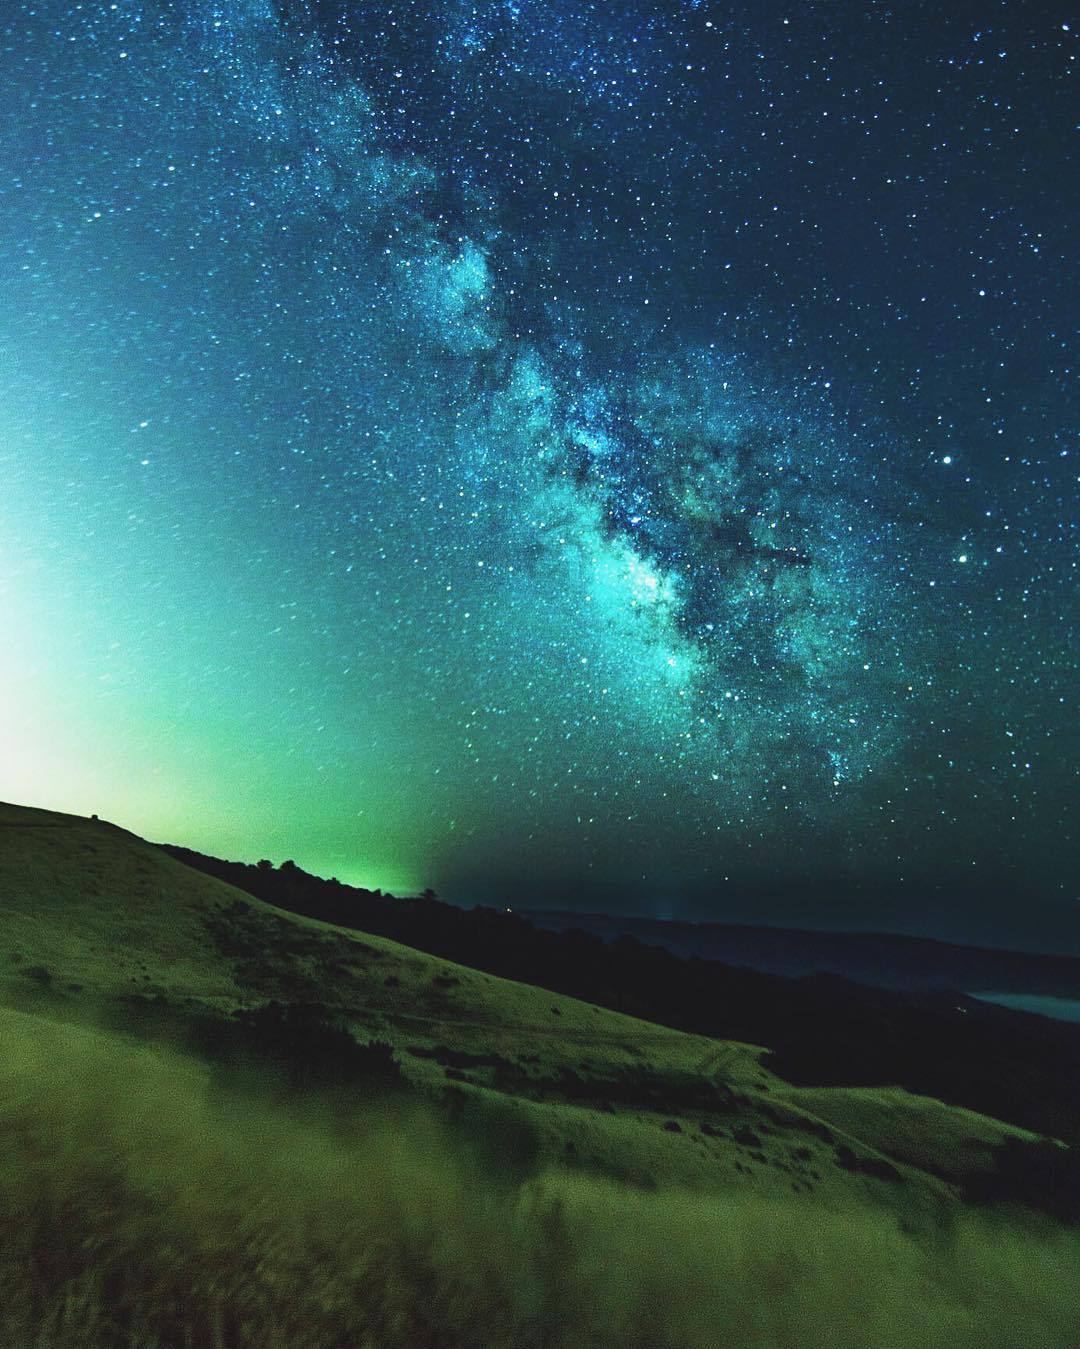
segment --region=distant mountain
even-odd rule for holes
[[[609,942],[625,935],[683,957],[696,957],[791,978],[826,972],[878,987],[917,992],[963,991],[1080,1000],[1080,958],[1026,953],[961,945],[899,934],[791,929],[753,925],[685,922],[592,913],[529,910],[522,914],[537,926],[554,931],[581,930]]]

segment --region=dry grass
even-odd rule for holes
[[[0,1342],[9,1349],[237,1349],[414,1349],[419,1346],[681,1349],[768,1347],[1062,1349],[1080,1344],[1080,1242],[1059,1230],[963,1220],[945,1229],[906,1236],[885,1212],[666,1190],[645,1191],[555,1170],[513,1181],[476,1157],[420,1107],[382,1101],[332,1127],[266,1098],[223,1091],[201,1064],[166,1050],[134,1047],[114,1035],[1,1012],[0,1119],[4,1150],[0,1176]]]

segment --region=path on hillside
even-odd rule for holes
[[[455,1019],[412,1013],[388,1012],[383,1008],[370,1006],[350,1010],[367,1012],[393,1022],[407,1022],[428,1028],[445,1027],[489,1033],[524,1034],[584,1045],[606,1045],[631,1051],[638,1045],[680,1047],[680,1041],[693,1042],[707,1046],[705,1054],[691,1069],[694,1073],[722,1072],[737,1062],[745,1065],[750,1047],[743,1047],[740,1042],[721,1042],[698,1034],[665,1027],[643,1032],[574,1029],[528,1023],[492,1022],[481,1019]]]

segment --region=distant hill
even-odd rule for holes
[[[823,972],[886,988],[926,992],[954,991],[1003,993],[1080,1000],[1080,958],[1026,953],[962,945],[900,934],[790,929],[761,925],[677,921],[569,911],[526,910],[522,915],[539,927],[560,931],[581,930],[610,942],[624,934],[684,957],[698,957],[794,978]]]

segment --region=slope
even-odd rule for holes
[[[887,1109],[869,1109],[865,1092],[795,1089],[762,1067],[760,1048],[672,1030],[434,957],[399,944],[283,912],[177,862],[143,840],[104,822],[3,805],[0,809],[0,925],[6,956],[0,969],[0,995],[9,1006],[55,1020],[94,1021],[133,1039],[167,1035],[199,1049],[228,1043],[228,1027],[258,1008],[276,1008],[295,1029],[298,1011],[314,1034],[344,1032],[355,1040],[388,1043],[407,1084],[441,1106],[478,1144],[531,1167],[556,1161],[649,1185],[677,1183],[709,1190],[746,1188],[776,1196],[812,1195],[834,1206],[880,1202],[914,1216],[956,1201],[954,1184],[984,1165],[995,1148],[1023,1131],[896,1090]]]

